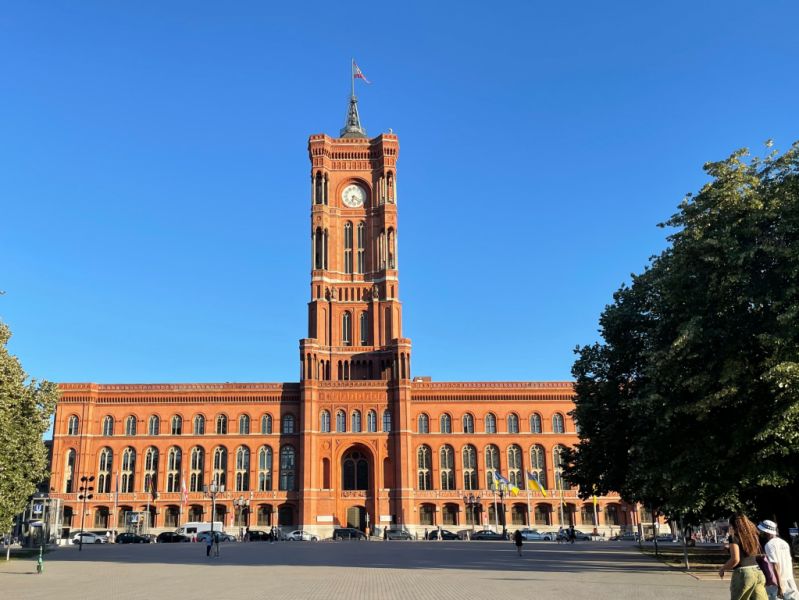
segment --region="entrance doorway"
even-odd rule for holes
[[[355,506],[347,508],[347,527],[357,528],[362,531],[365,531],[366,525],[366,509],[362,506]]]

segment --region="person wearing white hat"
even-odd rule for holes
[[[778,580],[778,586],[768,586],[766,590],[771,600],[779,598],[786,600],[799,600],[799,590],[794,578],[789,544],[779,537],[776,522],[769,520],[764,520],[757,525],[758,530],[763,533],[768,540],[764,547],[767,560],[773,564]]]

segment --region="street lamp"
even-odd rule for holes
[[[82,503],[81,526],[79,540],[79,551],[82,551],[85,515],[86,511],[86,502],[94,497],[93,496],[94,487],[87,484],[94,482],[95,476],[82,476],[80,479],[81,485],[79,488],[80,493],[78,498]]]
[[[499,499],[501,507],[501,520],[500,518],[502,529],[502,534],[504,538],[507,532],[506,531],[505,510],[504,499],[505,491],[501,486],[498,491]],[[495,512],[497,509],[496,502],[495,504]]]
[[[242,517],[246,515],[247,519],[248,519],[249,514],[250,498],[245,498],[242,494],[238,499],[234,499],[234,505],[238,512],[239,534],[239,538],[243,540]]]
[[[475,512],[477,508],[481,506],[480,500],[479,496],[475,496],[474,494],[469,494],[468,496],[464,495],[463,499],[467,512],[467,525],[471,525],[472,534],[474,532],[475,518]]]
[[[212,505],[211,516],[211,528],[210,533],[212,542],[216,541],[214,532],[215,510],[215,499],[218,494],[224,493],[225,485],[219,485],[215,482],[213,482],[209,485],[204,485],[203,490],[206,496],[210,496]],[[218,543],[216,546],[216,552],[218,556]]]

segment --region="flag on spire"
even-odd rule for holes
[[[357,78],[362,79],[365,83],[370,84],[370,83],[365,76],[353,58],[352,64],[353,68],[353,79]]]

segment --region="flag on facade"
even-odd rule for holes
[[[365,76],[359,67],[353,59],[352,63],[353,69],[353,78],[357,78],[362,79],[365,83],[370,84],[370,83]]]
[[[182,497],[182,501],[184,504],[187,503],[188,499],[188,494],[185,479],[185,475],[182,479],[181,487]]]
[[[538,478],[537,474],[527,470],[527,479],[530,484],[532,489],[541,493],[546,498],[547,494],[540,482]]]

